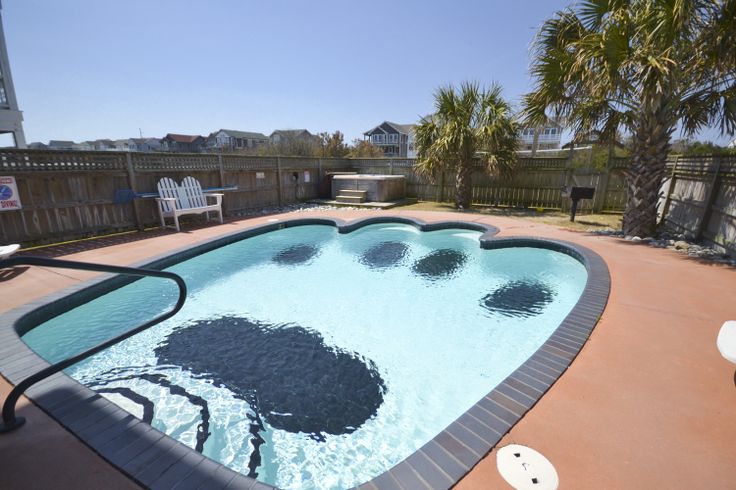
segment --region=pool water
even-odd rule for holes
[[[183,276],[190,288],[186,304],[176,316],[71,368],[66,372],[160,430],[233,469],[282,488],[344,488],[358,485],[380,474],[421,447],[501,382],[539,348],[577,302],[588,278],[584,266],[566,254],[538,248],[480,249],[478,232],[456,229],[422,232],[410,225],[381,223],[340,235],[334,227],[317,225],[291,227],[243,240],[178,264],[168,269]],[[57,317],[28,332],[22,339],[43,357],[53,362],[78,352],[158,314],[176,301],[176,287],[158,279],[144,279],[119,289]]]

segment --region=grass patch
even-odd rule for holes
[[[552,210],[538,211],[534,209],[522,209],[503,207],[495,207],[476,205],[470,210],[463,212],[484,215],[508,217],[527,220],[559,227],[570,230],[578,231],[621,230],[622,214],[577,214],[575,222],[570,222],[568,213]],[[432,211],[457,212],[453,203],[442,203],[426,201],[421,201],[415,204],[401,206],[401,210],[420,211]]]

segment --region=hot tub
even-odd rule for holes
[[[335,198],[344,190],[350,190],[367,191],[366,200],[374,202],[384,202],[393,201],[405,198],[406,194],[406,177],[401,175],[361,174],[355,174],[353,175],[335,175],[332,180],[332,197]]]

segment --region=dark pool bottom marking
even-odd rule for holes
[[[506,283],[481,299],[480,303],[482,307],[494,313],[509,317],[519,317],[523,318],[541,314],[546,306],[551,302],[556,293],[550,286],[542,282],[534,280],[520,280]]]
[[[127,387],[114,387],[112,388],[99,388],[94,391],[101,393],[111,393],[118,394],[126,398],[139,405],[143,406],[143,412],[142,421],[150,425],[153,421],[154,409],[154,404],[151,400]]]
[[[378,408],[382,403],[386,387],[373,362],[355,354],[326,346],[319,333],[307,330],[298,326],[265,324],[238,317],[223,317],[196,323],[174,331],[155,351],[160,363],[178,365],[194,374],[207,373],[216,386],[225,386],[238,397],[246,401],[273,427],[293,433],[305,433],[315,440],[324,442],[326,433],[335,435],[351,433],[376,414]]]
[[[377,269],[381,269],[395,266],[402,262],[407,254],[409,248],[407,244],[401,242],[391,241],[385,241],[377,244],[364,251],[360,258],[360,262],[369,267]]]
[[[454,274],[460,270],[467,260],[467,254],[460,250],[446,248],[436,250],[428,254],[415,262],[412,268],[414,273],[427,279],[434,280],[445,278]]]
[[[261,465],[262,459],[260,452],[260,447],[266,442],[260,434],[261,432],[265,431],[265,429],[258,410],[253,409],[253,414],[246,414],[246,415],[250,422],[249,427],[249,433],[253,436],[250,440],[253,447],[248,465],[249,471],[248,476],[256,479],[258,475],[257,468]],[[247,401],[252,408],[258,406],[257,396],[253,394],[250,401]]]
[[[190,393],[184,388],[169,381],[165,375],[149,373],[139,373],[109,378],[102,377],[108,374],[116,374],[121,372],[121,368],[118,368],[113,371],[108,371],[96,377],[93,381],[84,383],[99,392],[103,392],[114,388],[107,388],[110,383],[130,380],[139,379],[158,385],[167,389],[171,394],[183,396],[192,404],[200,407],[200,412],[201,422],[197,428],[195,451],[202,453],[206,441],[211,434],[209,430],[209,426],[210,416],[207,401],[203,398]],[[153,419],[153,414],[149,420],[145,420],[145,405],[144,407],[144,419],[143,421],[150,424]],[[142,398],[146,398],[136,393],[132,389],[129,390]]]
[[[184,388],[169,382],[161,375],[143,373],[95,381],[88,383],[89,387],[101,384],[105,385],[113,382],[140,379],[159,385],[168,389],[170,393],[184,396],[192,403],[202,407],[201,413],[202,423],[197,432],[197,443],[195,449],[202,454],[204,444],[209,436],[209,412],[207,402],[202,398],[188,393]],[[260,446],[266,442],[259,433],[265,429],[258,413],[254,409],[255,415],[247,414],[247,418],[250,420],[249,433],[253,436],[250,441],[253,447],[248,464],[249,471],[248,476],[256,479],[258,475],[256,469],[260,466],[262,459],[260,453]],[[128,388],[122,387],[98,388],[95,390],[100,393],[118,393],[144,406],[144,416],[142,420],[146,423],[151,424],[153,419],[154,405],[149,399]],[[105,373],[118,373],[131,370],[129,368],[115,368]],[[200,437],[201,433],[205,437]],[[255,404],[249,402],[252,406]]]
[[[306,263],[318,255],[319,249],[317,246],[308,244],[299,244],[287,248],[279,252],[272,257],[273,262],[283,265],[297,265]]]

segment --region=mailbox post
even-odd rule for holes
[[[570,198],[572,202],[571,206],[570,215],[570,221],[574,222],[578,204],[579,200],[584,199],[592,199],[594,195],[595,188],[591,187],[572,187],[569,193]]]

